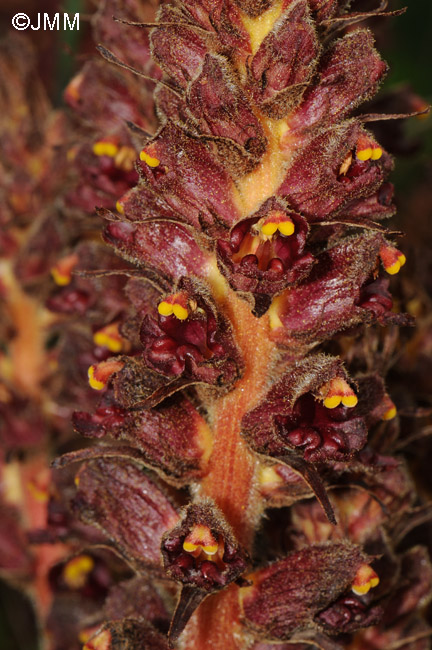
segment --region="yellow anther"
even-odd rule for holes
[[[95,366],[93,365],[89,367],[88,372],[88,377],[89,383],[91,387],[92,388],[96,390],[101,390],[106,387],[104,386],[107,384],[95,378]]]
[[[202,548],[204,552],[208,555],[215,555],[217,552],[219,547],[217,543],[216,544],[208,545],[203,546]]]
[[[140,160],[144,162],[150,167],[154,168],[160,165],[160,160],[157,158],[150,155],[144,150],[143,149],[140,153]]]
[[[395,406],[394,405],[388,409],[382,416],[382,420],[384,421],[388,421],[393,419],[395,418],[397,414],[397,410]]]
[[[341,401],[343,405],[349,408],[352,408],[356,406],[358,402],[358,397],[354,394],[350,395],[347,395],[343,396]]]
[[[123,205],[119,202],[121,201],[117,201],[116,204],[116,209],[118,213],[123,215],[125,211],[124,210]]]
[[[335,408],[341,404],[342,399],[340,395],[334,395],[324,399],[324,405],[326,408],[331,409]]]
[[[59,286],[67,286],[71,281],[71,275],[68,273],[64,273],[54,266],[51,270],[51,274],[55,283]]]
[[[356,406],[358,402],[358,399],[354,392],[346,381],[341,377],[336,377],[320,388],[320,395],[326,408],[332,409],[338,407],[341,403],[348,408],[352,408]]]
[[[204,525],[196,525],[185,539],[183,543],[183,548],[186,552],[193,553],[202,551],[208,555],[215,555],[219,549],[219,545],[217,541],[213,536],[209,528]]]
[[[364,161],[365,161],[369,160],[372,156],[372,148],[368,147],[368,148],[356,151],[356,156],[359,160]]]
[[[121,338],[118,333],[118,329],[114,326],[109,326],[95,333],[93,336],[93,340],[95,344],[101,347],[105,347],[109,349],[112,353],[118,353],[122,350],[123,342]]]
[[[118,152],[118,146],[111,142],[103,141],[99,141],[94,143],[92,148],[93,152],[96,156],[105,156],[114,157]]]
[[[379,147],[377,147],[372,149],[371,158],[372,160],[376,160],[380,159],[383,153],[383,150]]]
[[[158,311],[160,315],[164,316],[168,316],[173,315],[180,320],[186,320],[189,315],[189,311],[185,305],[188,305],[187,299],[184,295],[180,294],[175,294],[170,296],[165,300],[158,304]]]
[[[77,474],[74,479],[74,483],[77,488],[79,488],[80,482],[80,478]]]
[[[400,271],[401,265],[399,261],[397,261],[392,264],[388,266],[385,267],[386,272],[390,274],[390,275],[394,275],[398,273]]]
[[[160,315],[164,316],[168,316],[173,314],[173,304],[166,301],[162,301],[158,306],[158,311]]]
[[[65,286],[71,283],[72,277],[72,272],[78,263],[78,258],[76,254],[71,254],[59,260],[58,260],[54,267],[51,268],[51,274],[55,282],[59,286]]]
[[[262,224],[261,231],[263,235],[269,236],[273,235],[278,229],[278,224],[277,224],[273,222],[268,222],[263,225]]]
[[[67,585],[71,589],[81,589],[86,583],[88,574],[93,570],[95,564],[93,558],[87,555],[81,555],[70,560],[63,568],[63,578]]]
[[[399,251],[395,248],[389,245],[381,246],[380,252],[380,256],[384,267],[387,273],[391,275],[397,274],[402,266],[406,263],[406,258],[404,254]]]
[[[281,234],[285,236],[290,236],[294,233],[295,229],[294,223],[291,221],[287,220],[278,224],[278,229]]]
[[[354,581],[352,585],[352,591],[357,595],[363,595],[369,592],[371,588],[376,587],[379,583],[379,578],[375,571],[367,564],[363,564],[358,570],[355,577]]]
[[[174,316],[175,316],[180,320],[185,320],[187,319],[189,314],[188,310],[181,305],[176,303],[172,306]]]

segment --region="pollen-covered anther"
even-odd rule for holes
[[[211,531],[207,526],[198,524],[194,526],[191,532],[187,536],[183,542],[183,549],[187,552],[193,554],[195,557],[203,551],[206,555],[213,556],[218,552],[219,546],[218,542],[213,535]]]
[[[83,646],[83,650],[109,650],[111,646],[111,634],[109,630],[103,630],[94,636]]]
[[[119,353],[123,349],[124,343],[119,331],[119,322],[114,322],[100,329],[93,334],[93,341],[98,346],[107,348],[114,353]]]
[[[359,160],[364,162],[368,160],[375,161],[381,158],[383,152],[382,148],[377,145],[373,140],[363,135],[357,142],[356,147],[356,156]]]
[[[71,254],[59,260],[51,269],[51,274],[53,278],[55,283],[59,286],[66,286],[71,283],[72,277],[72,272],[76,266],[78,262],[78,256],[75,254]]]
[[[357,595],[364,595],[368,593],[370,589],[376,587],[379,583],[379,578],[376,572],[367,564],[362,564],[357,572],[353,583],[351,587],[353,592]]]
[[[105,140],[101,140],[94,143],[92,149],[93,153],[98,157],[103,156],[107,156],[113,158],[118,154],[119,148],[117,144],[111,141]]]
[[[391,275],[397,274],[402,266],[406,263],[406,259],[405,255],[396,248],[392,246],[388,245],[384,245],[380,248],[379,255],[385,270]]]
[[[278,232],[284,236],[290,236],[294,233],[295,229],[293,221],[287,217],[287,215],[280,211],[275,210],[271,212],[265,217],[256,223],[252,230],[258,231],[260,235],[268,239]]]
[[[117,201],[116,204],[116,209],[118,213],[123,215],[125,213],[124,208],[121,202],[119,201]]]
[[[381,417],[382,421],[389,421],[395,418],[397,414],[397,409],[395,405],[390,398],[386,395],[383,401],[383,407],[385,410]]]
[[[190,301],[186,293],[178,293],[167,296],[158,306],[158,312],[160,315],[165,317],[173,315],[180,320],[186,320],[189,316],[191,311],[194,311],[195,306],[194,301]]]
[[[73,558],[66,563],[63,569],[62,576],[69,589],[80,589],[85,586],[89,575],[93,569],[95,564],[93,559],[91,556],[83,554]]]
[[[160,161],[155,154],[155,148],[150,145],[144,149],[140,153],[140,160],[146,163],[149,167],[154,168],[158,167],[160,165]]]
[[[346,407],[351,408],[355,407],[358,402],[357,396],[347,382],[341,377],[335,377],[323,386],[320,388],[320,395],[326,408],[331,409],[335,408],[341,404]]]
[[[91,365],[88,370],[88,377],[90,386],[96,390],[101,390],[105,388],[110,378],[114,373],[119,371],[124,367],[124,362],[114,359]]]

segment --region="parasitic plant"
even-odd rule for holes
[[[65,92],[72,111],[76,143],[69,149],[70,187],[65,200],[70,209],[96,213],[104,220],[103,245],[95,239],[96,219],[81,217],[78,247],[67,249],[52,269],[59,289],[46,300],[51,312],[79,319],[69,326],[62,362],[77,370],[101,396],[97,405],[85,387],[75,392],[74,428],[91,442],[84,449],[71,451],[54,462],[58,469],[80,462],[71,511],[62,522],[87,544],[103,546],[105,555],[79,555],[68,563],[68,585],[81,589],[89,577],[106,595],[105,605],[75,624],[86,650],[132,649],[305,650],[311,646],[325,650],[428,649],[429,629],[420,614],[430,595],[432,574],[424,547],[403,548],[400,543],[416,523],[416,498],[408,468],[392,454],[398,431],[396,407],[385,388],[385,365],[378,356],[381,327],[387,332],[412,324],[412,316],[395,311],[389,285],[406,260],[383,221],[395,212],[388,177],[394,163],[366,125],[382,117],[358,108],[375,94],[388,68],[375,49],[371,32],[361,24],[371,16],[387,16],[385,1],[373,12],[340,0],[183,0],[155,3],[106,1],[93,20],[102,60],[88,62]],[[95,570],[100,563],[112,574],[108,585]]]
[[[131,265],[123,271],[130,304],[99,325],[94,342],[111,351],[89,367],[90,386],[104,392],[95,412],[75,412],[75,428],[86,437],[103,439],[99,444],[63,456],[57,464],[84,461],[76,477],[75,515],[98,529],[142,580],[162,580],[162,593],[179,585],[178,599],[168,632],[169,644],[184,648],[269,648],[274,641],[296,648],[389,647],[380,638],[395,624],[395,576],[406,562],[423,586],[405,613],[412,634],[426,635],[416,610],[429,593],[430,569],[421,547],[399,558],[393,542],[412,506],[407,471],[375,441],[395,426],[396,409],[376,368],[366,366],[354,351],[373,326],[409,325],[412,317],[394,311],[389,284],[406,260],[381,220],[393,214],[392,187],[387,178],[393,161],[364,125],[378,116],[360,113],[356,108],[375,94],[387,68],[374,48],[372,33],[357,24],[384,11],[350,12],[346,2],[306,0],[184,0],[162,4],[153,20],[144,22],[131,2],[123,23],[107,30],[107,7],[99,18],[99,32],[108,36],[98,50],[109,63],[126,69],[119,113],[129,126],[128,134],[121,119],[94,142],[92,152],[113,178],[127,182],[133,169],[126,151],[138,147],[137,182],[99,208],[105,241]],[[164,647],[168,644],[136,610],[131,616],[107,621],[87,642],[86,649]],[[154,95],[158,126],[152,137],[136,102],[137,88],[148,89],[149,77],[158,77]],[[79,111],[92,90],[87,69],[68,87],[66,98]],[[266,526],[266,509],[286,506],[279,519]],[[113,30],[128,29],[132,40],[116,41]],[[152,61],[145,48],[148,28]],[[402,642],[408,632],[391,631]],[[357,631],[373,625],[371,634]]]

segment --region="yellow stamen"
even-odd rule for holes
[[[272,222],[268,222],[262,226],[261,229],[262,234],[269,236],[273,235],[278,229],[278,224]]]
[[[375,571],[367,564],[363,564],[358,570],[356,574],[355,579],[352,585],[352,591],[357,595],[363,595],[369,592],[371,588],[376,587],[379,583],[379,578]]]
[[[352,408],[356,406],[358,402],[358,397],[354,394],[350,395],[347,395],[342,397],[342,404],[348,408]]]
[[[101,390],[106,387],[104,386],[107,384],[95,378],[95,366],[93,365],[89,367],[88,372],[88,376],[90,387],[96,390]]]
[[[87,555],[81,555],[70,560],[63,568],[63,578],[65,582],[70,589],[81,589],[86,583],[88,575],[93,569],[95,564],[93,558]]]
[[[59,286],[66,286],[71,283],[71,278],[70,274],[66,273],[62,273],[60,270],[55,267],[54,266],[51,270],[51,274],[53,278],[55,283]]]
[[[391,275],[397,274],[402,266],[406,263],[406,258],[404,254],[394,247],[390,245],[383,245],[380,250],[380,256],[384,267],[387,273]]]
[[[189,314],[188,310],[181,305],[177,303],[176,302],[173,306],[173,314],[180,320],[185,320],[187,319]]]
[[[174,294],[169,296],[163,301],[158,305],[158,311],[160,315],[164,316],[168,316],[173,315],[180,320],[186,320],[189,315],[189,311],[186,305],[190,305],[193,311],[194,308],[192,304],[189,300],[189,304],[186,295],[181,293],[179,294]]]
[[[291,221],[287,220],[278,224],[278,229],[282,235],[286,236],[290,236],[294,233],[295,229],[294,223]]]
[[[369,160],[372,156],[372,148],[368,147],[368,148],[356,151],[356,156],[359,160],[364,161],[365,161]]]
[[[99,141],[94,143],[92,148],[93,152],[97,156],[104,156],[115,157],[118,152],[118,146],[111,142],[103,141]]]
[[[395,406],[394,405],[388,409],[382,416],[382,420],[384,421],[388,421],[393,419],[395,418],[397,414],[397,410]]]
[[[386,272],[390,274],[390,275],[394,275],[398,273],[400,270],[401,266],[399,261],[397,261],[392,264],[388,266],[385,267]]]
[[[157,158],[150,155],[144,150],[143,149],[140,153],[140,160],[146,163],[149,167],[155,168],[160,165],[160,160]]]
[[[123,341],[119,333],[118,327],[118,323],[113,323],[94,333],[93,338],[94,343],[99,346],[103,347],[107,347],[110,351],[114,353],[118,353],[122,350],[123,346]]]
[[[354,392],[346,381],[341,377],[336,377],[320,388],[320,394],[325,407],[331,409],[335,408],[341,404],[348,408],[352,408],[356,406],[358,402],[358,399]]]
[[[372,149],[371,158],[372,160],[376,160],[380,159],[383,153],[383,150],[379,147],[377,147]]]
[[[173,304],[170,303],[166,301],[162,301],[158,306],[158,311],[160,315],[164,316],[168,316],[173,314]]]
[[[120,201],[117,201],[116,204],[116,209],[118,213],[123,215],[125,211]]]
[[[67,286],[72,280],[72,272],[78,262],[78,258],[76,254],[71,254],[59,260],[55,265],[50,271],[53,278],[55,282],[58,286]]]
[[[183,543],[183,549],[187,552],[194,553],[198,550],[203,551],[208,555],[214,555],[218,552],[219,545],[213,536],[209,528],[204,525],[196,525],[185,539]]]
[[[340,395],[334,395],[324,399],[324,405],[326,408],[331,409],[335,408],[341,404],[342,399]]]

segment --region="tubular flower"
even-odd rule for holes
[[[401,542],[421,518],[408,468],[394,456],[399,436],[398,398],[382,375],[392,365],[373,338],[380,325],[388,336],[414,319],[398,311],[390,291],[406,260],[381,221],[394,212],[389,174],[393,159],[366,126],[369,118],[358,114],[358,105],[374,96],[387,70],[369,30],[354,25],[385,11],[353,12],[341,0],[184,0],[152,2],[104,0],[91,21],[103,60],[88,61],[64,93],[74,130],[66,158],[70,176],[64,202],[84,228],[74,242],[62,232],[63,250],[46,264],[52,288],[44,294],[45,308],[65,329],[55,358],[61,369],[55,397],[72,417],[74,428],[88,442],[82,450],[69,443],[53,464],[53,487],[47,498],[45,526],[31,533],[38,542],[74,541],[48,572],[52,595],[48,629],[58,649],[100,650],[161,648],[233,650],[319,647],[327,650],[402,647],[409,635],[427,630],[418,610],[430,597],[431,569],[423,547],[401,551]],[[8,535],[19,540],[17,565],[27,563],[19,530]],[[70,610],[74,614],[64,630],[60,624]]]

